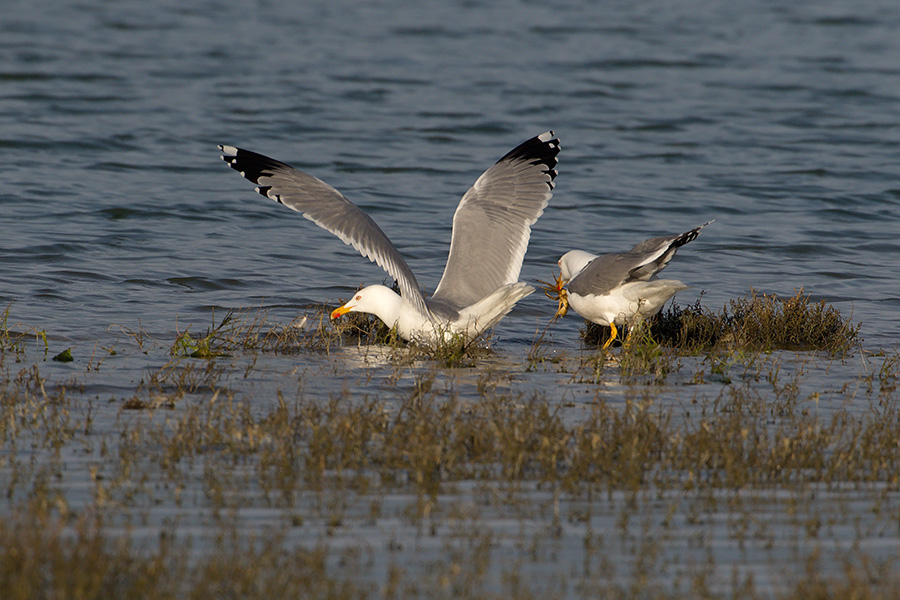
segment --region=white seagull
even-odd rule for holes
[[[552,195],[560,144],[550,130],[523,143],[508,153],[479,177],[462,198],[454,214],[450,250],[443,276],[431,297],[425,298],[412,271],[388,237],[368,215],[325,182],[266,156],[231,146],[219,146],[223,153],[222,159],[245,178],[258,185],[257,192],[297,212],[338,237],[384,269],[398,283],[400,295],[382,285],[372,285],[357,291],[349,302],[331,312],[332,320],[348,312],[372,313],[405,339],[431,343],[455,334],[472,340],[496,324],[520,300],[533,292],[534,288],[518,280],[532,226],[542,214]]]
[[[607,348],[617,336],[617,326],[630,325],[639,320],[656,314],[670,297],[689,287],[677,280],[651,279],[664,269],[680,247],[696,239],[703,227],[714,221],[710,221],[685,233],[652,238],[638,243],[628,252],[607,254],[599,256],[578,250],[569,251],[559,259],[560,274],[556,278],[555,284],[544,288],[549,297],[558,299],[559,305],[553,320],[566,314],[569,305],[586,320],[611,328],[611,335],[602,348]]]

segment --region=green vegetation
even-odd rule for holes
[[[74,360],[73,355],[72,357],[71,349],[66,349],[53,357],[52,360],[59,362],[73,362]]]

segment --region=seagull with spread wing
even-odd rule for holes
[[[372,285],[357,291],[349,301],[331,313],[332,319],[353,311],[373,314],[405,339],[431,343],[451,335],[474,339],[492,327],[509,312],[518,301],[532,293],[534,288],[518,280],[532,226],[542,214],[552,195],[560,144],[551,130],[526,141],[508,153],[479,177],[462,198],[454,214],[450,250],[443,276],[431,297],[425,298],[411,269],[381,228],[364,212],[327,183],[272,158],[231,146],[219,146],[223,153],[222,159],[245,178],[258,185],[257,192],[297,212],[338,237],[384,269],[398,284],[400,295],[384,285]]]

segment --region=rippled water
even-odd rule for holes
[[[17,0],[0,15],[0,145],[6,164],[0,175],[0,305],[10,305],[11,319],[48,331],[52,351],[73,347],[74,366],[47,365],[58,373],[80,372],[96,343],[121,339],[121,325],[170,340],[187,325],[207,326],[213,310],[258,306],[287,321],[316,303],[336,303],[362,284],[382,282],[384,272],[300,216],[264,199],[218,159],[217,143],[233,144],[274,156],[324,179],[369,211],[406,257],[422,284],[432,290],[442,274],[455,204],[480,173],[521,140],[553,128],[563,144],[555,197],[534,230],[521,277],[548,279],[561,253],[576,247],[595,252],[625,249],[646,236],[683,231],[714,218],[697,241],[682,249],[665,274],[693,286],[678,299],[687,304],[699,297],[714,310],[752,289],[789,295],[800,288],[860,321],[866,348],[895,347],[900,336],[900,240],[900,12],[892,1],[774,3],[758,1],[601,3],[516,1],[431,3],[397,8],[373,1],[109,2]],[[502,322],[495,346],[509,365],[520,362],[555,306],[535,293]],[[145,366],[137,356],[119,356],[116,370],[94,388],[100,396],[132,383]],[[578,349],[579,319],[569,317],[553,329],[557,348]],[[557,383],[547,374],[523,382],[524,388],[547,389]]]
[[[385,276],[329,234],[258,196],[219,161],[215,143],[239,144],[280,158],[327,180],[368,210],[406,256],[423,284],[432,289],[442,273],[455,203],[476,177],[510,147],[552,127],[563,142],[557,193],[535,229],[522,277],[547,278],[560,253],[574,247],[597,251],[623,249],[644,236],[683,230],[713,217],[716,221],[696,243],[682,251],[667,273],[694,286],[680,298],[689,302],[703,289],[712,308],[751,289],[788,294],[801,287],[860,319],[867,342],[889,346],[900,334],[897,276],[900,119],[899,14],[890,2],[814,3],[779,8],[763,2],[597,6],[518,2],[458,4],[390,10],[377,3],[153,3],[19,3],[4,17],[0,101],[7,164],[0,177],[0,302],[12,302],[16,317],[77,341],[94,340],[113,322],[142,323],[155,331],[171,330],[174,318],[205,321],[211,307],[278,306],[289,316],[310,303],[335,302],[364,282],[380,282]],[[500,329],[506,347],[526,343],[552,307],[534,295]],[[574,338],[578,320],[568,319],[556,337]]]

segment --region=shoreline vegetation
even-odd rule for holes
[[[68,598],[501,598],[590,597],[627,598],[900,598],[900,529],[900,353],[863,350],[859,326],[801,292],[786,299],[753,292],[716,312],[699,305],[673,307],[629,332],[623,343],[602,351],[604,328],[587,326],[580,355],[559,353],[539,334],[516,372],[504,373],[489,342],[425,349],[403,342],[366,315],[331,323],[324,307],[290,324],[271,323],[264,311],[234,311],[214,320],[202,334],[193,327],[178,331],[173,340],[155,340],[138,328],[115,348],[97,345],[82,374],[74,370],[87,359],[75,351],[72,376],[51,381],[42,371],[63,353],[36,327],[11,325],[8,307],[0,323],[0,598]],[[139,381],[128,387],[97,385],[129,359],[143,361]],[[355,347],[365,360],[358,370],[342,364]],[[512,381],[525,376],[542,382],[523,389]],[[330,381],[326,391],[315,391],[317,378]],[[300,369],[303,356],[318,366]]]

